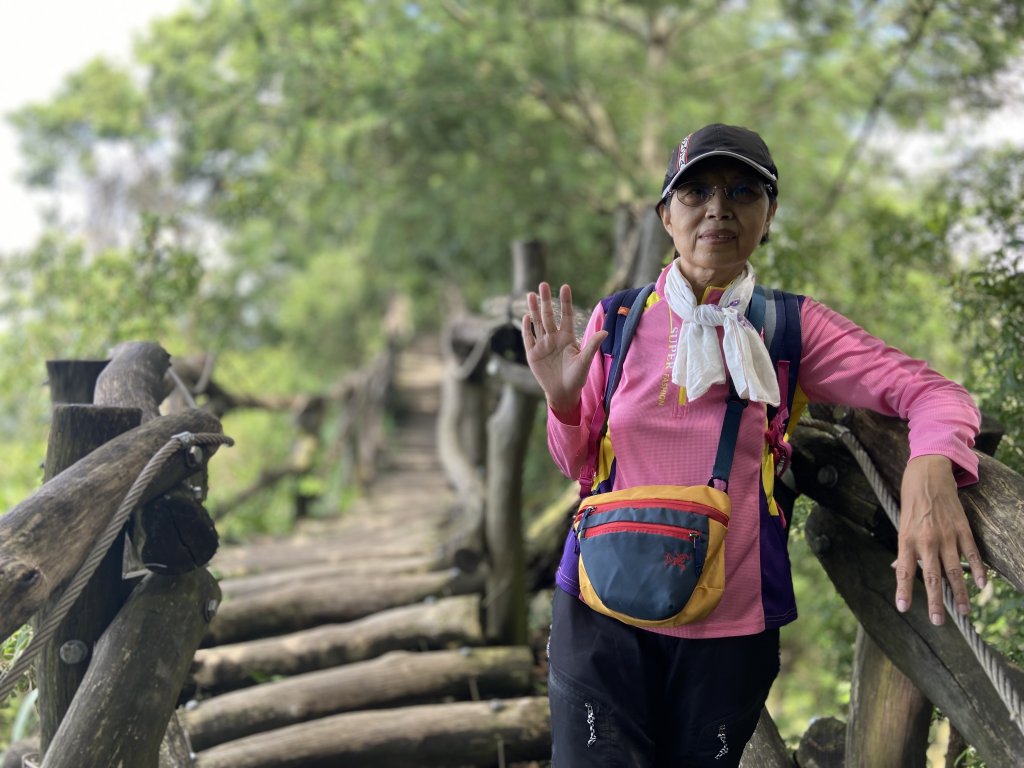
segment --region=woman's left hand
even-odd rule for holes
[[[915,574],[920,564],[927,594],[929,616],[933,625],[941,625],[944,621],[942,578],[946,578],[951,587],[956,608],[961,615],[968,615],[970,608],[960,557],[966,559],[978,589],[985,586],[985,568],[959,498],[950,460],[942,455],[922,455],[909,461],[903,475],[901,491],[901,514],[897,559],[895,565],[897,581],[896,604],[899,611],[906,612],[911,604]]]

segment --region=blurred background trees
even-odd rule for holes
[[[634,249],[660,188],[668,153],[685,133],[714,120],[745,125],[763,134],[780,170],[780,207],[769,245],[754,255],[761,281],[811,294],[968,386],[1009,431],[1000,458],[1024,470],[1022,196],[1024,152],[1019,142],[991,140],[1007,107],[1021,104],[1024,8],[1019,0],[795,0],[667,3],[656,0],[437,0],[195,0],[153,26],[136,47],[137,72],[97,59],[69,77],[56,97],[12,114],[27,165],[25,183],[54,194],[48,230],[31,249],[1,255],[4,279],[0,288],[0,420],[8,437],[0,448],[0,495],[7,509],[36,486],[47,417],[42,360],[61,357],[102,357],[118,340],[156,338],[174,354],[215,354],[219,377],[243,391],[278,394],[322,392],[381,348],[384,310],[395,295],[408,300],[417,333],[427,334],[457,308],[509,290],[508,250],[514,237],[540,238],[548,247],[550,280],[572,283],[578,304],[591,305]],[[795,686],[786,713],[798,719],[844,702],[836,686],[850,649],[819,642],[849,629],[825,595],[830,589],[819,569],[803,578],[804,630],[793,629],[789,648],[824,659],[823,682]],[[214,487],[231,496],[288,449],[291,428],[284,413],[233,413],[225,427],[241,444]],[[291,518],[282,498],[261,497],[223,522],[228,535],[286,528]]]

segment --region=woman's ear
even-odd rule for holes
[[[665,231],[671,236],[672,235],[670,211],[669,210],[670,206],[663,202],[659,204],[658,210]]]
[[[772,222],[778,206],[777,199],[772,199],[769,204],[769,208],[767,214],[762,235],[764,242],[767,239]]]

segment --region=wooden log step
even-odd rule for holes
[[[446,700],[474,700],[528,695],[532,687],[531,672],[534,662],[532,651],[527,647],[502,647],[467,648],[427,652],[395,651],[372,660],[305,674],[208,699],[182,713],[181,717],[194,750],[202,750],[231,740],[339,713]]]
[[[277,637],[198,650],[193,661],[192,682],[201,689],[226,690],[252,685],[258,680],[277,675],[294,675],[372,658],[394,650],[422,650],[483,644],[483,635],[480,614],[480,596],[467,595],[390,609],[349,623],[328,625]]]
[[[205,646],[278,635],[324,624],[350,621],[387,609],[419,602],[428,598],[482,592],[481,575],[467,575],[453,568],[445,571],[372,577],[358,580],[340,579],[310,584],[288,585],[256,594],[246,595],[225,603],[211,624]]]
[[[343,768],[348,765],[363,768],[442,768],[486,764],[503,765],[515,761],[550,760],[550,721],[548,703],[544,696],[476,702],[426,705],[340,714],[259,734],[219,745],[198,754],[196,768]]]
[[[440,551],[442,534],[438,524],[403,527],[401,536],[396,535],[393,528],[389,536],[381,536],[360,531],[347,531],[342,535],[325,535],[315,540],[300,536],[293,539],[259,543],[242,547],[223,547],[212,561],[210,567],[224,579],[293,568],[299,565],[351,563],[359,561],[371,563],[428,556]]]
[[[300,582],[307,585],[319,581],[346,578],[365,578],[373,575],[425,573],[440,567],[439,559],[430,555],[379,560],[353,560],[337,563],[318,563],[225,579],[219,583],[226,599],[250,595]]]

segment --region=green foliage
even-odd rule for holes
[[[0,749],[11,743],[28,735],[36,718],[34,714],[34,682],[31,673],[21,679],[6,700],[0,703]],[[0,673],[5,674],[18,655],[24,651],[32,636],[31,627],[25,626],[0,644]]]
[[[957,282],[961,301],[960,328],[966,335],[969,351],[969,383],[978,396],[984,409],[998,419],[1007,431],[996,457],[1019,472],[1024,471],[1024,304],[1024,215],[1020,204],[1024,196],[1024,152],[1007,150],[990,157],[979,157],[963,164],[947,189],[948,204],[957,213],[954,234],[961,257],[968,265]]]
[[[45,380],[45,360],[74,358],[103,359],[118,342],[141,339],[161,339],[173,350],[176,340],[188,336],[180,308],[193,301],[202,273],[195,254],[167,240],[164,223],[154,217],[145,218],[143,236],[126,250],[108,249],[90,255],[81,241],[50,232],[29,252],[4,257],[5,284],[0,299],[0,317],[4,318],[0,340],[0,353],[7,364],[0,380],[0,423],[19,439],[5,443],[0,454],[12,460],[0,462],[0,494],[5,510],[24,497],[39,483],[48,419],[48,397],[40,383]]]
[[[95,59],[80,70],[70,75],[56,97],[48,103],[28,107],[13,115],[11,121],[22,137],[21,148],[26,167],[25,180],[31,185],[47,187],[57,183],[60,170],[67,169],[69,158],[80,164],[85,171],[94,170],[93,151],[97,142],[115,140],[147,133],[145,113],[146,97],[132,81],[129,74],[102,59]]]

